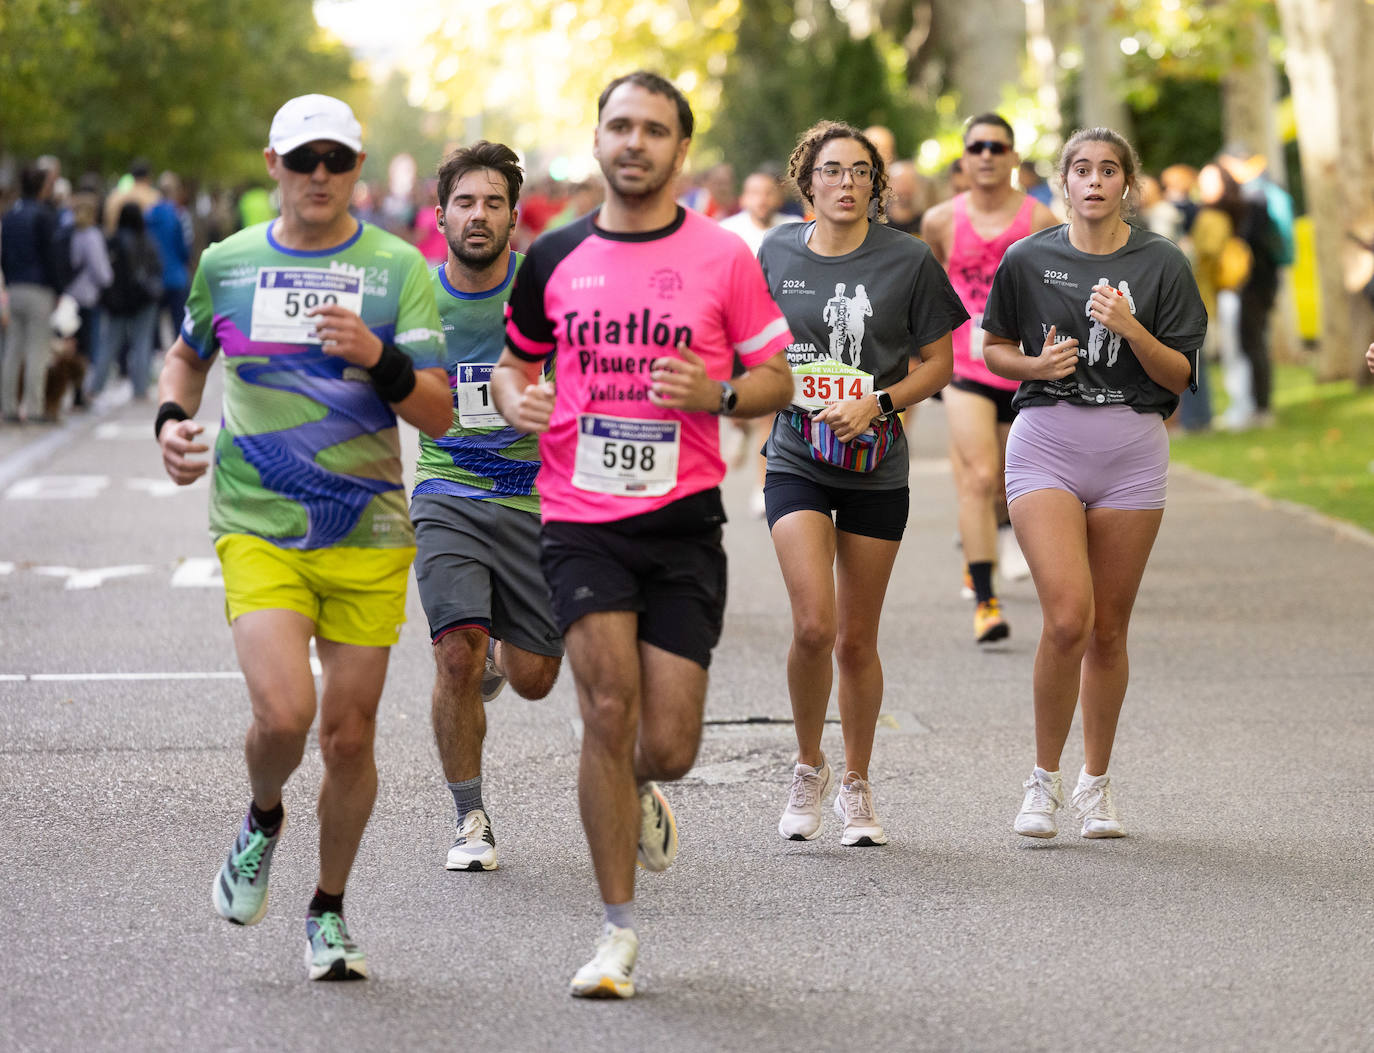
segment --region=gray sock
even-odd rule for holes
[[[635,926],[634,917],[633,900],[619,904],[604,903],[605,920],[610,924],[620,928],[628,928],[633,930]]]
[[[476,778],[458,782],[448,782],[447,784],[452,794],[457,812],[457,821],[460,826],[468,812],[484,808],[482,796],[482,777],[480,773]]]

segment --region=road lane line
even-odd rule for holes
[[[185,671],[187,672],[77,673],[0,674],[0,682],[90,682],[200,680],[243,680],[243,673],[238,671],[205,671],[201,672]],[[322,675],[322,667],[318,658],[311,656],[310,663],[313,674],[317,676]]]

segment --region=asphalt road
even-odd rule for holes
[[[939,406],[922,409],[915,429],[911,520],[885,610],[881,642],[887,688],[872,777],[891,844],[881,849],[842,849],[833,818],[816,843],[783,842],[774,828],[787,791],[792,751],[783,665],[790,634],[786,598],[763,524],[747,515],[748,479],[736,473],[726,482],[732,579],[726,631],[712,670],[708,728],[696,772],[668,791],[680,825],[682,853],[669,872],[640,879],[641,995],[630,1003],[582,1003],[567,996],[567,980],[590,953],[600,915],[574,800],[578,729],[568,675],[542,703],[505,695],[490,707],[485,781],[503,857],[498,872],[456,875],[442,869],[454,822],[428,725],[431,658],[417,596],[389,675],[379,731],[380,796],[348,891],[348,916],[375,978],[355,985],[309,984],[302,969],[302,915],[313,880],[318,753],[313,749],[285,792],[291,827],[275,857],[271,909],[256,929],[231,928],[211,912],[209,888],[247,802],[241,740],[248,721],[205,525],[207,489],[165,486],[146,405],[111,404],[62,428],[0,429],[0,865],[0,932],[6,965],[0,997],[0,1050],[398,1049],[575,1050],[1371,1050],[1374,923],[1369,817],[1374,804],[1369,628],[1374,622],[1372,539],[1180,469],[1171,478],[1168,512],[1133,620],[1132,679],[1112,769],[1127,839],[1085,842],[1071,825],[1053,842],[1028,842],[1009,829],[1032,758],[1029,677],[1040,615],[1029,581],[1003,588],[1012,638],[993,652],[972,644],[970,603],[959,598],[952,495]],[[1070,779],[1082,760],[1076,733],[1062,766]]]

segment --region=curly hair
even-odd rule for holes
[[[1067,174],[1078,151],[1086,142],[1102,142],[1114,151],[1126,182],[1127,192],[1121,207],[1121,216],[1126,218],[1134,214],[1139,193],[1138,182],[1140,162],[1134,147],[1119,133],[1107,127],[1095,127],[1076,130],[1064,145],[1056,168],[1062,192],[1067,196]]]
[[[888,175],[882,159],[874,144],[858,128],[843,122],[824,120],[814,125],[802,134],[788,161],[787,174],[797,191],[808,204],[814,206],[814,197],[811,187],[811,179],[817,156],[825,143],[835,139],[846,138],[856,140],[868,153],[873,170],[872,194],[869,209],[869,219],[880,221],[885,220],[888,191]]]

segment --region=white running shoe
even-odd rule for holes
[[[1077,786],[1071,799],[1071,804],[1077,816],[1082,822],[1081,836],[1085,838],[1112,838],[1125,836],[1125,831],[1119,819],[1113,802],[1109,776],[1090,777],[1084,768],[1080,774]]]
[[[483,809],[474,809],[465,815],[458,837],[448,852],[445,865],[447,870],[477,871],[488,871],[496,869],[498,865],[495,838],[489,818]]]
[[[968,566],[965,564],[960,591],[960,598],[967,600],[976,600],[976,593]]]
[[[594,957],[577,971],[571,982],[571,993],[574,997],[591,998],[618,998],[625,999],[635,996],[635,986],[631,975],[637,959],[638,941],[635,930],[615,926],[607,922],[599,939]]]
[[[1014,822],[1014,832],[1024,836],[1040,838],[1051,838],[1057,835],[1058,829],[1054,813],[1062,806],[1063,800],[1061,776],[1059,772],[1049,773],[1036,766],[1023,786],[1026,791],[1020,810]]]
[[[766,519],[766,500],[763,489],[759,486],[751,492],[749,504],[749,510],[752,517],[759,519]]]
[[[841,840],[842,846],[877,846],[886,844],[888,840],[876,814],[870,783],[860,778],[853,772],[847,772],[845,778],[850,781],[842,783],[833,806],[835,814],[844,824]]]
[[[1013,530],[1009,525],[998,529],[998,557],[997,564],[999,572],[1003,578],[1009,581],[1025,580],[1031,576],[1031,571],[1019,546]]]
[[[819,834],[822,820],[822,803],[832,784],[832,770],[825,760],[818,769],[799,763],[795,765],[789,800],[778,825],[779,835],[788,840],[812,840]]]
[[[648,871],[659,872],[667,869],[676,857],[678,850],[678,837],[675,820],[671,809],[657,784],[651,781],[646,783],[640,788],[641,826],[637,855],[638,864]]]
[[[483,674],[480,687],[480,692],[483,703],[489,703],[499,695],[507,683],[507,679],[505,675],[497,671],[495,664],[495,649],[497,641],[490,636]]]

